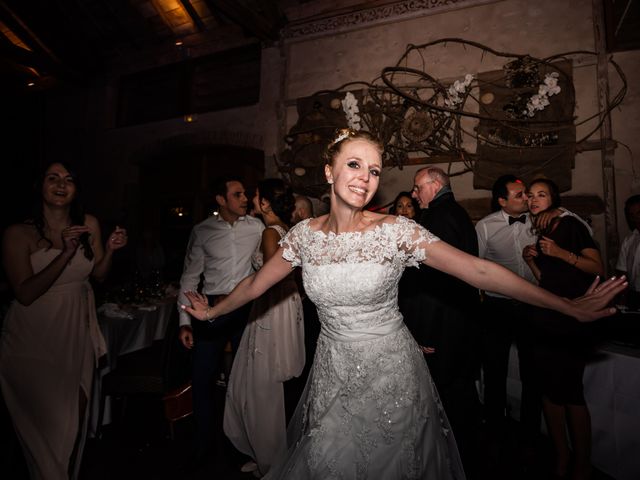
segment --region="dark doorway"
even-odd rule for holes
[[[192,227],[212,214],[216,205],[210,190],[210,184],[217,177],[228,174],[236,175],[243,179],[248,196],[253,194],[255,187],[264,174],[264,155],[261,150],[233,146],[211,145],[176,149],[148,159],[140,164],[140,185],[138,200],[139,221],[136,228],[136,237],[140,238],[143,232],[150,230],[159,241],[165,253],[165,262],[164,275],[166,281],[178,280],[182,271],[185,250]]]

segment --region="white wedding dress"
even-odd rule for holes
[[[295,266],[302,265],[305,291],[317,306],[322,328],[311,373],[306,388],[288,431],[289,451],[265,478],[272,479],[366,479],[375,480],[424,479],[435,480],[464,479],[464,474],[453,435],[421,351],[404,324],[397,305],[397,285],[405,266],[415,266],[425,258],[424,245],[439,240],[414,222],[401,217],[393,217],[389,222],[368,231],[337,234],[313,231],[306,220],[294,227],[281,242],[284,249],[283,256]]]

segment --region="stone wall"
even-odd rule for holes
[[[530,55],[540,58],[576,50],[595,51],[593,8],[591,0],[554,1],[507,0],[496,2],[457,2],[470,7],[430,15],[416,16],[410,19],[371,25],[364,21],[359,25],[351,25],[351,29],[308,38],[293,38],[285,46],[287,58],[285,96],[287,129],[297,120],[294,101],[320,90],[337,88],[346,83],[356,80],[370,81],[375,79],[384,67],[395,65],[409,44],[418,45],[442,38],[456,37],[481,43],[498,51]],[[447,43],[443,48],[430,48],[422,59],[413,58],[408,66],[419,68],[423,61],[429,75],[439,79],[453,79],[462,77],[466,74],[501,69],[504,59],[480,55],[478,51]],[[629,91],[624,102],[613,115],[613,137],[629,145],[632,151],[639,152],[637,129],[640,109],[637,82],[639,52],[628,52],[613,55],[623,68],[629,80]],[[596,56],[584,55],[574,59],[574,78],[577,122],[598,112]],[[566,195],[594,195],[603,198],[602,164],[600,151],[577,153],[572,177],[572,188]],[[615,154],[619,232],[623,235],[626,229],[621,212],[623,201],[629,194],[640,190],[637,177],[640,166],[625,149],[620,147]],[[398,191],[410,189],[416,166],[410,166],[403,169],[393,168],[384,171],[376,204],[383,204],[392,200]],[[474,190],[471,172],[452,178],[453,189],[459,199],[475,199],[490,196],[489,190]],[[595,236],[601,246],[605,245],[604,214],[593,215]],[[592,121],[577,127],[576,138],[580,139],[596,126],[596,122]],[[454,172],[460,171],[462,164],[439,165]],[[619,86],[611,73],[613,92]],[[465,145],[473,152],[475,146],[470,142]],[[597,132],[591,139],[599,140]]]
[[[456,2],[404,2],[405,11],[386,10],[373,21],[366,14],[344,22],[326,21],[306,36],[303,28],[280,44],[263,49],[260,103],[253,106],[198,115],[195,122],[187,123],[182,118],[123,128],[114,128],[117,102],[117,79],[90,86],[79,94],[59,96],[49,101],[44,115],[47,133],[43,148],[52,155],[77,157],[92,165],[87,183],[101,187],[89,192],[90,207],[103,219],[117,218],[138,183],[137,159],[172,139],[206,138],[259,148],[264,152],[266,176],[277,175],[275,158],[283,148],[283,137],[296,120],[295,100],[321,90],[334,89],[353,80],[372,81],[384,67],[395,65],[409,44],[421,44],[442,38],[455,37],[478,42],[499,51],[543,57],[573,50],[595,50],[592,0],[505,0],[501,1],[461,0]],[[624,102],[612,114],[613,138],[629,146],[615,150],[617,232],[622,236],[628,231],[622,215],[623,202],[630,194],[640,192],[640,137],[638,133],[640,111],[640,51],[613,54],[627,76],[628,92]],[[412,58],[413,66],[424,65],[429,74],[439,79],[455,79],[465,75],[502,68],[503,61],[454,44],[432,50],[422,59]],[[598,102],[595,56],[577,56],[573,71],[576,90],[576,113],[578,121],[596,113]],[[602,159],[599,150],[577,154],[570,195],[603,195]],[[399,190],[410,189],[416,166],[392,168],[384,170],[377,204],[391,201]],[[453,189],[460,200],[482,199],[490,196],[488,190],[474,190],[472,175],[468,173],[453,177]],[[604,246],[604,214],[593,216],[596,240]],[[577,128],[578,139],[594,126],[592,122]],[[618,88],[616,77],[610,72],[612,92]],[[454,173],[462,168],[458,162],[450,166]],[[310,2],[308,8],[318,9],[318,2]],[[473,151],[473,142],[467,141],[466,147]],[[300,10],[297,17],[304,18],[305,12]]]

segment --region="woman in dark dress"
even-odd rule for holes
[[[589,336],[589,327],[557,312],[545,309],[535,309],[534,322],[536,329],[534,359],[543,396],[543,408],[549,433],[552,439],[556,456],[555,474],[561,479],[568,474],[570,459],[569,445],[565,433],[568,425],[574,452],[574,465],[571,478],[575,480],[589,478],[591,437],[590,416],[584,397],[582,380],[586,359],[591,347]],[[604,274],[603,264],[597,247],[585,226],[576,219],[569,216],[555,218],[546,228],[536,227],[536,219],[541,212],[559,207],[560,202],[559,189],[555,183],[547,179],[539,179],[532,182],[529,188],[529,208],[535,229],[539,236],[538,243],[525,247],[523,255],[542,288],[566,298],[577,298],[593,281],[595,276]]]

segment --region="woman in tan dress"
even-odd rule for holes
[[[106,350],[97,322],[92,289],[88,281],[90,275],[99,280],[105,277],[110,268],[113,252],[127,244],[126,231],[116,227],[103,248],[97,219],[83,213],[76,176],[62,163],[52,163],[45,171],[35,191],[37,198],[32,219],[9,227],[4,234],[2,251],[4,267],[15,297],[6,316],[0,341],[0,386],[26,459],[31,479],[59,480],[77,477],[86,433],[87,408],[96,361]]]

